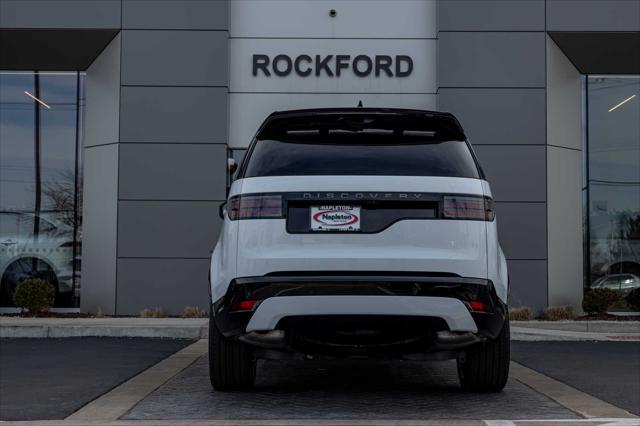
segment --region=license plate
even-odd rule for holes
[[[361,207],[340,205],[333,206],[312,206],[310,210],[311,220],[311,231],[359,231],[361,220]]]

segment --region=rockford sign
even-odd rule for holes
[[[271,56],[264,54],[253,54],[252,61],[252,76],[279,77],[286,77],[293,73],[301,77],[317,76],[339,77],[347,72],[359,77],[367,77],[372,76],[379,77],[384,76],[392,78],[399,78],[408,77],[413,72],[413,59],[407,55],[377,55],[373,56],[361,54],[352,56],[344,54],[315,55],[301,54],[297,56],[282,54]]]

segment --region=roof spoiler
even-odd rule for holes
[[[312,109],[275,112],[269,116],[257,133],[257,139],[269,139],[286,135],[289,131],[316,131],[323,133],[333,130],[351,131],[355,132],[369,130],[391,131],[398,135],[407,132],[414,134],[429,134],[439,139],[458,140],[465,140],[466,136],[458,121],[452,114],[431,111],[379,108],[359,108]]]

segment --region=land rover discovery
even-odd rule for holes
[[[509,365],[509,327],[507,311],[508,276],[505,258],[498,241],[496,220],[490,187],[460,124],[452,114],[417,110],[365,108],[345,108],[284,111],[271,114],[258,130],[230,188],[228,200],[220,212],[225,222],[210,262],[210,378],[216,390],[244,389],[253,385],[257,358],[337,358],[386,357],[416,360],[456,359],[462,387],[474,391],[501,391],[507,380]]]

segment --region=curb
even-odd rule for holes
[[[587,321],[544,321],[537,320],[533,321],[510,321],[512,327],[537,329],[540,330],[557,330],[579,332],[606,333],[640,333],[640,321],[607,321],[601,320]]]
[[[58,338],[81,337],[126,337],[131,338],[135,337],[181,339],[197,339],[206,338],[208,334],[208,319],[151,319],[141,318],[63,319],[13,318],[2,318],[0,322],[0,338]]]
[[[208,318],[202,318],[36,318],[0,317],[0,338],[59,338],[82,337],[124,337],[133,338],[137,337],[179,339],[199,339],[208,337]],[[615,322],[605,321],[560,321],[556,322],[542,321],[511,321],[512,333],[512,340],[517,341],[640,341],[640,321]]]
[[[610,333],[581,332],[573,331],[559,330],[539,329],[511,326],[511,340],[514,341],[605,341],[628,342],[640,342],[640,333],[622,333],[618,332]]]

